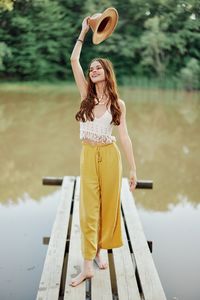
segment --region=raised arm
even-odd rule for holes
[[[84,99],[86,97],[87,93],[87,82],[83,71],[79,61],[81,51],[85,36],[87,33],[89,29],[89,26],[87,22],[89,18],[90,17],[87,17],[83,20],[82,25],[82,29],[78,38],[75,45],[71,55],[71,64],[75,80],[81,96],[81,99]]]
[[[120,120],[120,125],[116,127],[118,127],[118,131],[120,142],[124,151],[129,167],[129,187],[131,191],[134,191],[137,182],[136,167],[133,151],[132,143],[130,138],[128,132],[126,121],[126,107],[124,101],[120,100],[119,99],[119,104],[122,112]]]

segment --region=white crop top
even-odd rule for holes
[[[93,121],[88,120],[85,122],[80,121],[80,139],[82,140],[87,139],[91,140],[95,142],[103,143],[108,144],[106,143],[111,143],[117,139],[112,135],[113,124],[109,124],[112,120],[112,115],[110,111],[106,110],[102,116],[98,118],[95,117]]]

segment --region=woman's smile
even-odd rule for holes
[[[102,74],[95,74],[91,76],[93,77],[91,78],[96,77],[97,77],[101,75]]]

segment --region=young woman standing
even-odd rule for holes
[[[96,58],[91,61],[88,72],[88,78],[86,79],[79,61],[81,51],[85,36],[89,29],[88,21],[89,17],[86,17],[82,23],[82,29],[74,47],[71,57],[71,64],[76,83],[80,93],[81,99],[80,108],[76,115],[76,120],[80,122],[80,138],[82,142],[82,147],[80,159],[80,204],[79,209],[81,236],[81,248],[84,261],[82,271],[77,277],[72,279],[70,285],[76,286],[86,279],[93,277],[93,259],[101,269],[105,269],[109,265],[101,259],[100,249],[110,249],[123,246],[121,230],[120,191],[121,191],[122,169],[121,155],[114,136],[112,136],[112,129],[114,125],[118,128],[119,138],[130,168],[130,176],[129,183],[131,191],[134,191],[137,181],[136,172],[136,168],[131,141],[128,132],[126,122],[126,107],[124,101],[119,99],[114,71],[110,61],[102,58]]]

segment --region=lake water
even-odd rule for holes
[[[49,86],[7,85],[0,85],[0,235],[1,239],[0,252],[0,300],[31,300],[35,299],[47,249],[47,245],[43,245],[43,238],[50,235],[60,196],[60,187],[42,186],[42,177],[49,176],[79,175],[79,158],[81,145],[79,139],[79,124],[75,121],[74,117],[79,105],[79,96],[76,87],[72,85]],[[154,186],[153,190],[135,190],[134,195],[138,210],[147,239],[153,241],[153,258],[168,300],[200,300],[200,287],[199,283],[200,273],[200,157],[200,98],[199,93],[189,93],[177,91],[145,90],[119,87],[120,95],[125,102],[127,109],[127,124],[130,137],[132,141],[137,168],[138,179],[146,180],[153,180]],[[123,176],[128,176],[128,168],[122,148],[118,142],[123,158]],[[118,140],[116,127],[113,132]]]

